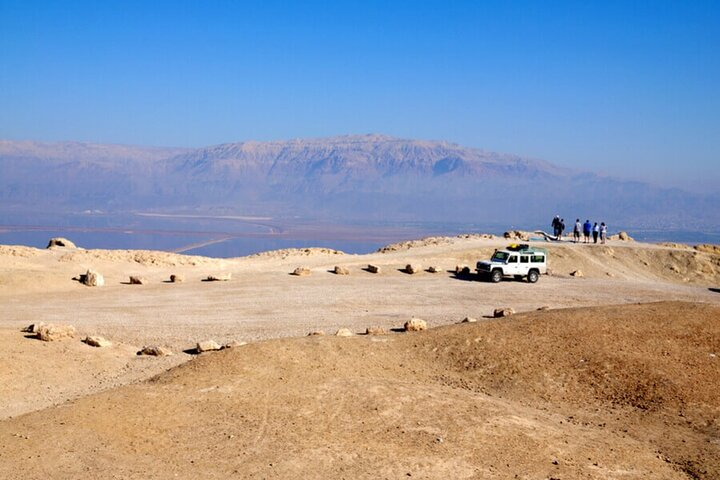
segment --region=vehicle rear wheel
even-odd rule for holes
[[[490,279],[493,283],[497,283],[501,281],[503,275],[501,270],[497,269],[493,270],[491,274]]]
[[[531,270],[528,274],[528,279],[529,283],[535,283],[538,281],[539,277],[539,275],[537,271],[535,270]]]

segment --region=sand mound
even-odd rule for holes
[[[376,251],[379,253],[386,253],[412,249],[422,247],[442,245],[445,245],[453,243],[455,239],[450,237],[426,237],[426,238],[395,243],[382,247]]]
[[[47,472],[56,472],[55,478],[76,478],[108,471],[121,478],[165,478],[199,476],[226,478],[514,478],[719,478],[720,450],[715,422],[720,408],[716,387],[720,382],[720,307],[680,303],[662,303],[649,305],[545,311],[494,321],[456,325],[413,334],[355,337],[355,341],[321,336],[263,342],[203,356],[148,381],[96,394],[63,406],[0,422],[0,478],[47,478]],[[41,461],[27,462],[28,456],[39,456]]]

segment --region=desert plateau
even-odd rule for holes
[[[497,284],[477,280],[473,265],[511,240],[476,234],[401,242],[362,256],[326,249],[290,249],[225,260],[152,251],[94,250],[62,246],[45,249],[0,245],[0,478],[371,478],[720,479],[720,254],[717,247],[612,240],[605,245],[539,242],[549,253],[549,272],[535,284],[509,278]],[[91,270],[103,275],[104,285],[91,288],[76,280]],[[414,318],[425,320],[428,330],[405,332],[404,324]],[[45,324],[52,341],[40,341],[33,332]],[[101,337],[111,345],[93,348],[87,337]],[[138,355],[146,346],[171,355]],[[495,309],[513,310],[512,316],[493,318]],[[51,336],[68,324],[74,327],[68,335]]]

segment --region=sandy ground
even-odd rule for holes
[[[508,241],[473,237],[429,239],[362,256],[319,250],[273,252],[252,257],[223,260],[150,252],[0,247],[0,478],[74,478],[101,473],[108,478],[294,478],[400,478],[600,478],[719,478],[720,439],[714,419],[720,416],[717,386],[720,348],[720,255],[683,247],[614,242],[606,246],[549,244],[551,273],[534,285],[511,279],[495,285],[454,274],[455,265],[472,265]],[[398,327],[414,315],[434,326],[454,324],[466,316],[481,318],[477,324],[440,328],[426,333],[259,341],[345,327],[359,333],[369,326]],[[37,322],[73,324],[80,334],[76,339],[47,343],[26,337],[19,328]],[[248,341],[250,345],[200,356],[184,353],[205,339]],[[90,289],[71,279],[91,267],[105,275],[106,287]],[[146,343],[167,346],[176,353],[169,358],[149,358],[134,355]],[[78,341],[85,334],[102,335],[115,342],[112,347],[97,350]],[[442,266],[443,273],[409,275],[400,271],[408,263]],[[524,313],[502,321],[484,319],[498,306]],[[230,282],[202,282],[207,274],[233,273]],[[591,376],[578,378],[580,360],[592,360]],[[307,278],[288,275],[301,264],[313,270]],[[127,285],[129,274],[147,277],[149,285]],[[329,273],[336,264],[348,267],[350,276]],[[165,282],[175,272],[187,277],[180,285]],[[370,263],[382,266],[380,275],[362,270]],[[23,476],[12,469],[23,462]],[[683,302],[637,306],[658,301]],[[568,275],[581,269],[582,279]],[[628,381],[612,383],[617,374]]]

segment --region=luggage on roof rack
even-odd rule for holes
[[[508,250],[513,251],[520,251],[529,249],[529,245],[527,244],[512,244],[507,247]]]

